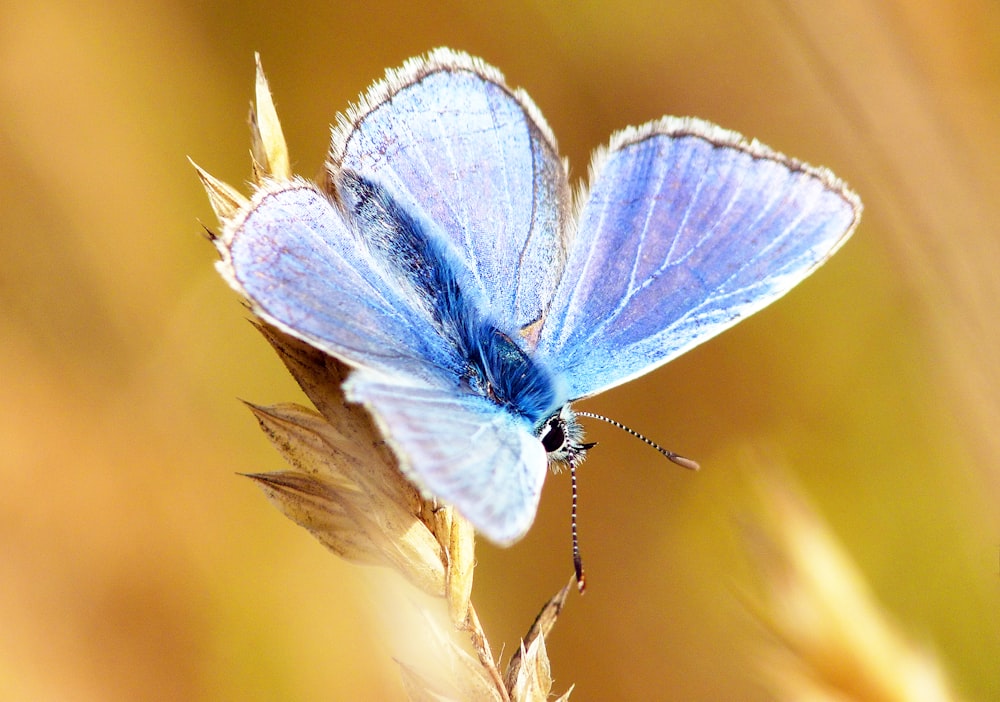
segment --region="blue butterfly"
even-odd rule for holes
[[[551,131],[528,95],[508,87],[499,71],[468,55],[440,48],[389,73],[337,121],[322,184],[296,179],[264,184],[218,238],[222,274],[264,320],[352,366],[345,395],[368,408],[408,477],[428,495],[454,505],[483,535],[502,545],[523,537],[534,519],[547,465],[579,464],[589,447],[570,404],[646,374],[781,297],[834,253],[856,228],[862,208],[858,197],[829,171],[808,166],[704,121],[668,117],[617,133],[593,156],[587,185],[573,192]]]

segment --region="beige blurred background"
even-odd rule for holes
[[[576,683],[573,700],[768,700],[755,663],[768,638],[733,595],[755,584],[738,531],[754,475],[776,464],[795,476],[905,634],[938,654],[956,686],[970,699],[1000,699],[1000,189],[1000,8],[990,1],[865,3],[705,2],[324,3],[182,2],[7,2],[0,13],[0,700],[362,700],[403,698],[386,632],[394,627],[392,574],[342,563],[280,515],[238,471],[278,470],[282,464],[237,398],[267,403],[302,397],[212,266],[215,256],[198,223],[216,224],[187,156],[234,185],[249,177],[247,115],[255,50],[261,52],[297,172],[318,173],[333,117],[386,69],[440,44],[481,55],[531,94],[549,121],[577,177],[612,130],[667,114],[696,115],[757,138],[791,155],[833,168],[862,194],[867,212],[855,237],[826,267],[774,307],[653,374],[586,403],[702,463],[701,474],[687,474],[620,432],[592,426],[600,445],[580,474],[580,528],[590,590],[571,600],[549,643],[557,691]],[[550,476],[535,529],[508,551],[481,544],[474,597],[494,647],[509,654],[541,605],[569,576],[568,477]]]

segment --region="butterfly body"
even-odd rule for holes
[[[499,409],[522,419],[539,434],[542,425],[562,404],[556,393],[552,376],[513,340],[519,330],[501,329],[490,319],[474,286],[465,284],[457,258],[446,240],[433,232],[432,225],[418,221],[396,203],[383,188],[350,172],[344,172],[340,191],[359,230],[375,254],[383,258],[383,265],[392,271],[397,280],[412,286],[412,299],[420,299],[435,330],[451,353],[439,357],[441,377],[454,385],[452,392],[476,395],[493,403]]]
[[[429,494],[455,505],[482,533],[500,544],[520,538],[533,521],[547,464],[582,460],[588,447],[569,404],[645,374],[783,295],[833,253],[848,238],[860,215],[860,202],[830,171],[807,166],[700,120],[667,118],[618,133],[593,159],[588,186],[573,196],[551,132],[527,95],[507,87],[498,71],[463,54],[441,49],[390,73],[338,121],[322,185],[296,179],[264,184],[218,238],[221,272],[263,319],[354,367],[344,392],[368,408],[409,477]]]

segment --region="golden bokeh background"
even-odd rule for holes
[[[784,2],[388,2],[7,2],[0,6],[0,401],[0,700],[402,700],[392,646],[395,574],[344,564],[281,515],[237,471],[278,470],[282,464],[236,397],[261,402],[301,400],[301,394],[212,266],[215,254],[200,232],[216,222],[187,156],[234,185],[249,177],[247,110],[252,93],[253,51],[261,52],[297,173],[319,172],[332,118],[387,68],[443,44],[481,56],[530,93],[545,114],[577,176],[612,131],[666,114],[701,116],[834,171],[858,189],[867,207],[857,235],[829,264],[778,304],[652,375],[585,403],[702,462],[702,473],[689,475],[610,427],[591,427],[600,444],[580,474],[580,530],[590,589],[571,600],[548,644],[558,692],[575,683],[574,700],[764,700],[756,653],[771,642],[733,593],[755,585],[738,526],[750,509],[753,476],[777,465],[810,497],[901,631],[936,655],[968,699],[1000,699],[1000,35],[1000,8],[990,0],[804,3]],[[540,606],[569,576],[568,477],[550,476],[535,529],[507,551],[481,544],[474,598],[495,651],[510,655]]]

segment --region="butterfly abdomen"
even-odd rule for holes
[[[525,418],[533,425],[550,415],[560,405],[550,375],[521,350],[511,338],[490,324],[480,321],[475,328],[468,330],[469,358],[471,368],[477,372],[486,396],[509,411]]]

